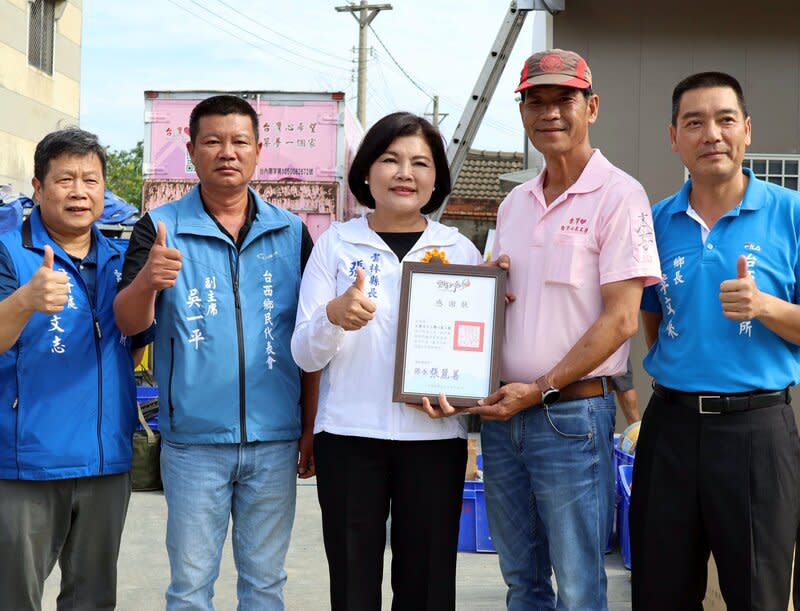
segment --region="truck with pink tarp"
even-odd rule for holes
[[[259,118],[259,136],[262,148],[251,185],[265,200],[295,213],[302,218],[315,240],[333,221],[349,219],[360,214],[360,208],[347,187],[346,179],[350,164],[363,134],[362,127],[346,107],[343,92],[219,91],[145,91],[145,119],[142,207],[145,211],[182,196],[198,181],[186,148],[189,137],[189,118],[192,108],[202,99],[223,93],[242,97],[254,107]]]

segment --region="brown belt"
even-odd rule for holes
[[[560,389],[560,397],[559,402],[601,396],[612,391],[610,376],[602,376],[576,381]]]
[[[602,376],[576,381],[560,389],[560,397],[559,402],[588,398],[599,396],[612,392],[611,377],[607,376]],[[501,382],[501,386],[509,383],[507,382]]]

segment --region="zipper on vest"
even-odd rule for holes
[[[17,478],[20,478],[20,459],[19,455],[20,425],[19,396],[20,392],[19,359],[19,351],[16,352],[15,372],[17,388],[17,396],[16,396],[12,407],[14,419],[14,454],[17,473]]]
[[[244,341],[241,304],[239,293],[238,264],[238,257],[237,257],[235,266],[232,254],[229,250],[229,261],[231,272],[235,307],[238,347],[239,377],[239,410],[241,437],[241,444],[247,443],[246,418],[246,411],[245,404],[246,398]]]
[[[94,341],[97,359],[98,405],[97,430],[98,454],[99,461],[98,470],[98,475],[102,476],[104,471],[103,467],[104,463],[104,456],[102,440],[103,397],[102,349],[101,351],[100,340],[102,334],[92,298],[86,290],[87,297],[90,301],[94,332]]]
[[[175,337],[170,337],[170,361],[168,381],[168,407],[170,430],[175,432],[174,417],[174,408],[172,396],[174,365],[174,353]]]
[[[96,351],[97,365],[98,403],[97,430],[98,456],[99,461],[98,468],[98,475],[103,477],[104,471],[104,455],[102,439],[103,397],[103,381],[102,358],[102,352],[100,341],[102,337],[102,333],[96,309],[95,295],[91,295],[81,274],[77,272],[73,277],[83,285],[83,289],[89,303],[92,317],[94,334],[94,342]],[[99,283],[99,267],[97,269],[95,291],[97,291]]]
[[[102,351],[101,350],[100,341],[102,334],[99,322],[93,304],[92,307],[92,316],[94,324],[95,334],[94,342],[96,348],[98,371],[98,405],[97,434],[99,457],[99,476],[103,475],[104,456],[102,440],[103,397]],[[90,301],[94,300],[89,296]]]

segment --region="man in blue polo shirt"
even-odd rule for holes
[[[672,96],[671,144],[692,176],[680,191],[654,207],[654,223],[663,276],[661,284],[645,290],[642,313],[649,352],[643,364],[655,381],[654,392],[643,420],[634,470],[631,507],[633,609],[700,609],[705,592],[709,551],[713,553],[718,569],[722,594],[729,609],[785,609],[787,605],[800,490],[800,446],[788,390],[800,377],[800,194],[757,179],[742,163],[752,132],[740,84],[728,74],[711,72],[692,75],[677,84]]]

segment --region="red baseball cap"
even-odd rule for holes
[[[561,49],[552,49],[535,53],[526,60],[521,73],[519,85],[514,92],[519,92],[538,85],[557,85],[582,89],[592,88],[592,80],[591,71],[586,61],[575,52]]]

